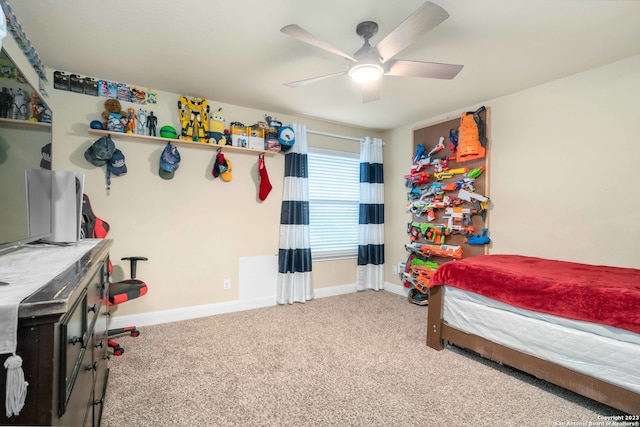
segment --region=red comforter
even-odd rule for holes
[[[430,282],[430,286],[447,285],[482,295],[517,307],[567,318],[608,325],[640,334],[640,270],[636,269],[592,265],[514,255],[484,255],[445,263],[439,267]]]

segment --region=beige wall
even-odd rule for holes
[[[405,224],[412,219],[404,210],[406,195],[403,176],[411,166],[411,144],[413,129],[460,116],[462,111],[473,111],[481,104],[491,108],[490,124],[491,144],[489,172],[491,205],[490,212],[491,253],[520,254],[589,263],[640,268],[640,226],[639,222],[640,200],[637,188],[640,139],[637,101],[640,97],[640,55],[536,87],[394,130],[385,134],[385,159],[386,281],[400,285],[399,279],[391,273],[391,265],[405,259],[404,243],[408,242]]]
[[[51,89],[49,101],[54,112],[54,169],[79,171],[86,174],[85,191],[89,196],[96,215],[109,222],[111,228],[108,237],[115,240],[111,254],[116,267],[114,276],[116,280],[128,275],[128,267],[119,258],[130,255],[148,256],[149,261],[139,266],[138,273],[149,285],[149,294],[144,298],[118,308],[118,315],[142,313],[238,300],[239,258],[278,254],[280,207],[282,191],[284,155],[266,156],[266,166],[273,189],[264,202],[258,200],[257,154],[229,152],[225,154],[233,166],[231,183],[212,178],[211,171],[216,151],[206,144],[200,147],[178,145],[182,160],[173,180],[163,180],[158,175],[158,162],[165,143],[131,141],[114,137],[115,145],[125,153],[128,174],[112,178],[111,190],[106,192],[104,168],[93,167],[83,157],[84,150],[97,138],[87,134],[89,121],[100,118],[105,99]],[[297,122],[306,124],[309,129],[357,137],[377,135],[367,131],[334,124],[240,107],[209,100],[211,109],[223,108],[227,124],[234,120],[253,125],[268,113],[285,123]],[[355,283],[355,259],[314,263],[313,282],[315,288]],[[144,106],[158,117],[158,126],[171,125],[179,129],[177,102],[180,94],[159,92],[157,106]],[[358,142],[311,135],[308,144],[328,148],[358,151]],[[223,290],[224,278],[231,278],[232,290]],[[137,109],[139,105],[121,103],[124,110],[131,106]]]
[[[395,129],[380,135],[368,131],[299,117],[286,116],[210,101],[212,108],[223,107],[227,121],[255,122],[268,113],[287,123],[295,121],[306,124],[311,129],[353,136],[380,136],[385,140],[385,196],[386,282],[400,284],[390,266],[405,260],[406,224],[411,218],[404,211],[406,192],[403,177],[411,166],[413,129],[460,116],[461,112],[485,105],[491,109],[490,195],[493,201],[490,213],[491,253],[515,253],[599,264],[639,267],[640,227],[637,222],[640,200],[635,189],[637,164],[640,153],[635,104],[640,97],[640,55],[553,82]],[[103,170],[88,165],[82,154],[94,139],[86,133],[89,121],[99,118],[105,100],[51,89],[48,101],[54,112],[54,168],[86,172],[86,192],[91,195],[95,212],[113,226],[109,236],[115,240],[112,255],[117,265],[116,278],[123,277],[120,256],[147,255],[151,261],[139,267],[139,275],[150,283],[150,292],[146,297],[118,308],[121,315],[237,300],[238,258],[242,257],[276,254],[278,246],[278,226],[282,186],[283,156],[265,158],[273,190],[265,202],[257,201],[256,155],[231,153],[234,181],[226,183],[210,178],[214,150],[204,147],[179,147],[183,160],[174,180],[165,182],[156,175],[162,144],[116,140],[116,145],[125,153],[129,174],[114,178],[110,194],[105,191]],[[314,286],[318,288],[355,282],[355,260],[314,263]],[[160,107],[153,109],[162,124],[177,125],[177,94],[159,92]],[[310,143],[356,150],[357,143],[311,136]],[[222,290],[223,277],[232,279],[232,291]]]

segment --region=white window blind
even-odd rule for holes
[[[308,149],[308,166],[310,241],[313,259],[319,259],[353,257],[357,256],[358,241],[359,185],[359,154],[313,148]]]

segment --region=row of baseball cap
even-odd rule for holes
[[[100,166],[107,165],[107,184],[110,185],[110,175],[120,176],[126,174],[127,170],[124,154],[117,148],[109,135],[101,137],[97,140],[85,151],[84,156],[87,161],[96,166]],[[161,154],[159,164],[159,176],[165,180],[169,180],[173,178],[176,170],[180,167],[181,156],[176,146],[170,143],[167,143]],[[212,175],[216,177],[220,176],[224,181],[230,181],[232,178],[231,172],[232,168],[231,162],[218,150],[212,171]],[[50,167],[50,143],[48,147],[49,169]],[[45,149],[43,146],[43,162],[45,158]]]

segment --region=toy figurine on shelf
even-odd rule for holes
[[[134,108],[128,108],[127,113],[127,122],[125,128],[125,132],[129,134],[134,134],[136,133],[137,123],[137,119],[136,115],[135,110]]]
[[[12,110],[12,118],[18,120],[27,120],[28,111],[27,106],[29,103],[28,99],[21,88],[19,88],[16,93],[13,97]]]
[[[12,96],[6,87],[3,87],[0,93],[0,118],[9,118],[9,111],[13,100]]]
[[[227,145],[227,139],[225,135],[225,119],[222,108],[219,108],[211,117],[211,126],[210,124],[211,131],[209,134],[209,142],[211,142],[220,145]]]
[[[146,119],[147,123],[146,124],[149,132],[148,135],[151,136],[156,136],[157,117],[154,115],[153,111],[150,111],[149,114]]]
[[[127,113],[122,110],[120,102],[116,99],[111,98],[106,100],[104,104],[105,110],[102,114],[102,117],[105,122],[105,128],[110,131],[117,132],[124,132],[127,119]]]
[[[139,108],[138,113],[137,119],[136,134],[139,135],[146,135],[147,125],[147,111]]]
[[[178,103],[179,113],[182,130],[180,139],[203,142],[208,142],[209,136],[209,107],[206,99],[198,98],[193,98],[189,99],[184,96],[180,96]]]
[[[34,91],[31,96],[31,121],[47,123],[51,123],[52,117],[51,111]]]

